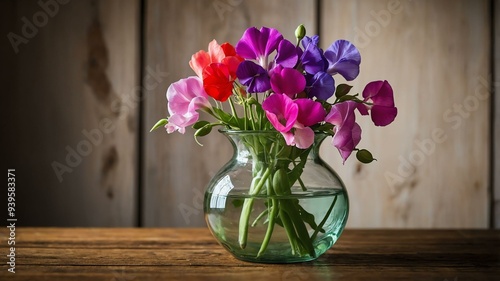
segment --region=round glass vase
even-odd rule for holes
[[[309,149],[300,149],[294,146],[287,146],[281,134],[274,131],[238,131],[220,130],[233,144],[234,154],[231,160],[212,178],[207,187],[204,200],[204,212],[208,227],[213,235],[221,245],[237,258],[246,261],[266,263],[290,263],[314,260],[331,248],[341,234],[347,221],[349,205],[347,192],[341,179],[319,156],[319,147],[327,135],[316,132],[314,144]]]

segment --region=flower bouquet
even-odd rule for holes
[[[196,74],[171,84],[167,91],[169,117],[159,121],[151,130],[164,126],[168,133],[176,132],[185,133],[185,127],[193,126],[195,139],[209,134],[214,127],[221,127],[220,131],[230,137],[238,153],[233,158],[209,184],[227,193],[238,183],[237,176],[242,173],[233,167],[247,167],[249,180],[244,184],[239,198],[232,198],[231,216],[238,218],[229,223],[207,221],[212,231],[222,244],[233,253],[247,248],[250,238],[255,249],[237,257],[249,260],[263,258],[268,251],[280,254],[284,249],[270,246],[277,228],[284,233],[289,254],[298,258],[292,261],[310,260],[327,250],[333,243],[318,250],[321,240],[340,235],[348,214],[342,215],[342,221],[335,227],[333,221],[338,196],[334,195],[322,214],[316,213],[295,195],[318,191],[305,174],[310,161],[318,163],[310,153],[318,153],[319,143],[327,136],[332,136],[332,145],[337,148],[344,163],[354,150],[358,161],[369,163],[375,160],[369,150],[357,148],[361,138],[361,128],[356,121],[355,112],[370,116],[375,126],[386,126],[394,120],[397,114],[391,86],[387,81],[374,81],[367,84],[361,94],[349,94],[352,87],[346,84],[336,85],[333,75],[340,75],[348,82],[359,76],[361,59],[358,49],[351,43],[345,40],[337,40],[324,51],[318,46],[319,36],[307,36],[304,26],[300,25],[295,32],[296,43],[285,39],[277,29],[265,27],[247,29],[234,48],[229,42],[220,45],[214,40],[208,45],[208,51],[199,51],[192,56],[189,64]],[[257,237],[249,238],[250,229],[258,225],[262,226],[264,231],[253,234]],[[212,117],[212,121],[200,120],[201,111]],[[211,207],[224,208],[225,198],[221,207],[219,203],[208,203]],[[234,240],[228,228],[236,224]],[[328,176],[326,184],[334,178]]]

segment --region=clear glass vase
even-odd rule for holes
[[[327,135],[316,133],[314,144],[308,150],[287,146],[281,134],[271,131],[221,131],[232,143],[234,150],[233,158],[210,180],[205,194],[204,205],[205,219],[211,232],[221,245],[237,258],[246,261],[268,263],[290,263],[314,260],[327,251],[337,241],[346,224],[349,206],[347,192],[341,179],[319,156],[319,147]]]

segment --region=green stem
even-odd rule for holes
[[[317,227],[315,231],[311,237],[311,239],[313,242],[319,232],[320,230],[326,222],[332,211],[334,206],[336,203],[338,196],[335,196],[335,197],[331,205],[328,210],[323,219]]]
[[[264,210],[260,215],[259,213],[259,215],[254,221],[251,225],[253,227],[257,224],[259,220],[267,214],[269,213],[269,209]]]
[[[298,238],[302,245],[310,256],[315,257],[316,256],[312,242],[304,222],[300,216],[297,205],[299,204],[298,199],[296,202],[292,202],[290,199],[286,200],[286,199],[281,202],[280,206],[287,212],[296,230]]]
[[[260,249],[257,255],[257,257],[261,256],[265,251],[266,250],[272,235],[274,229],[275,221],[276,216],[279,210],[278,204],[278,200],[274,199],[271,200],[272,203],[271,210],[268,217],[269,218],[268,227]]]
[[[243,205],[239,223],[239,243],[241,248],[243,249],[246,247],[247,241],[249,223],[250,215],[253,205],[255,199],[253,196],[257,195],[260,191],[268,177],[270,176],[272,168],[268,167],[260,179],[255,187],[250,190],[249,194],[251,197],[245,199]]]

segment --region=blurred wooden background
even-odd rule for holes
[[[358,118],[364,130],[361,146],[370,149],[379,160],[371,165],[360,165],[352,158],[342,167],[337,150],[325,143],[322,149],[323,158],[342,176],[348,188],[351,204],[348,227],[473,228],[500,227],[500,99],[494,95],[500,76],[500,1],[408,0],[272,0],[128,0],[78,1],[62,0],[20,1],[10,0],[0,2],[2,93],[2,169],[16,168],[19,225],[43,226],[204,226],[202,204],[204,187],[208,180],[229,158],[232,152],[228,142],[216,132],[202,139],[204,148],[195,143],[189,130],[185,135],[147,132],[157,120],[166,116],[165,92],[169,84],[193,73],[188,65],[191,54],[206,47],[213,38],[235,44],[247,27],[264,25],[278,28],[286,38],[293,39],[296,26],[303,22],[309,35],[320,34],[323,49],[336,39],[342,38],[355,42],[362,54],[361,74],[353,86],[361,93],[364,83],[385,78],[393,85],[399,115],[394,124],[385,128],[363,127],[370,120]]]

